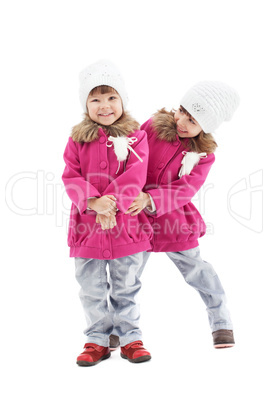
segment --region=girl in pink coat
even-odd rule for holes
[[[110,357],[109,338],[113,330],[120,338],[121,356],[132,362],[141,362],[151,359],[150,353],[143,347],[141,330],[139,328],[139,310],[135,298],[141,286],[140,277],[144,266],[143,252],[149,249],[152,230],[145,212],[133,217],[125,213],[145,185],[148,160],[148,147],[146,131],[139,129],[138,123],[125,111],[127,96],[122,78],[116,67],[108,61],[100,61],[86,68],[80,75],[80,98],[85,114],[84,120],[73,129],[64,153],[64,158],[66,165],[62,178],[67,192],[72,202],[68,236],[68,244],[70,248],[70,256],[75,258],[76,277],[81,287],[80,296],[88,325],[85,331],[87,338],[84,351],[77,357],[77,364],[81,366],[90,366]],[[108,283],[106,269],[108,264],[110,279]]]
[[[188,91],[181,101],[181,105],[175,113],[162,109],[140,127],[147,132],[149,147],[149,157],[147,181],[143,191],[132,204],[127,213],[134,217],[145,208],[154,232],[152,243],[152,252],[165,252],[178,268],[182,274],[186,282],[197,290],[205,303],[213,336],[214,348],[229,347],[234,346],[233,327],[226,305],[225,292],[216,273],[211,265],[201,259],[198,243],[198,239],[205,234],[206,226],[200,214],[191,201],[193,197],[203,184],[215,159],[214,154],[217,145],[211,133],[225,120],[230,120],[239,103],[239,98],[235,90],[222,82],[206,81],[197,84]],[[150,253],[145,253],[145,258],[149,258]]]

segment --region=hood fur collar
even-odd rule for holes
[[[99,138],[99,128],[102,128],[105,132],[107,136],[119,137],[123,136],[127,136],[135,131],[139,129],[139,123],[132,118],[129,113],[125,112],[120,119],[110,126],[106,126],[100,125],[92,120],[86,112],[83,121],[77,125],[73,127],[71,135],[72,139],[76,142],[91,142]]]
[[[159,139],[164,141],[171,142],[176,141],[178,138],[178,133],[176,128],[176,124],[174,120],[174,114],[176,114],[172,111],[168,112],[163,107],[162,109],[155,113],[153,119],[153,127],[155,130]]]

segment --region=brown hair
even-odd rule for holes
[[[109,86],[105,85],[101,85],[96,87],[91,90],[88,96],[93,96],[98,93],[103,94],[110,93],[108,92],[118,93],[115,89]]]
[[[217,144],[214,138],[211,133],[206,133],[202,130],[197,136],[190,138],[185,139],[181,138],[181,142],[186,143],[187,141],[187,146],[189,147],[191,151],[196,152],[205,152],[208,154],[215,152],[216,148],[217,148]],[[185,114],[190,118],[194,119],[195,120],[193,116],[182,106],[180,106],[180,107]]]

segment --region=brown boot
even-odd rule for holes
[[[234,339],[233,332],[232,330],[221,329],[212,333],[213,339],[213,343],[215,348],[226,348],[233,347],[235,343]]]
[[[109,338],[109,346],[111,351],[115,351],[119,346],[120,344],[119,337],[116,335],[111,334]]]

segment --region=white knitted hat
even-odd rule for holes
[[[239,104],[239,96],[235,90],[224,83],[216,81],[202,81],[193,86],[184,96],[181,101],[181,104],[194,118],[198,122],[205,133],[210,133],[217,129],[223,121],[227,121],[231,120],[232,116]]]
[[[112,87],[117,91],[120,96],[122,101],[123,107],[125,109],[128,101],[128,97],[125,88],[123,79],[118,69],[113,63],[108,60],[101,60],[85,68],[79,75],[79,80],[80,84],[79,93],[80,100],[84,111],[87,112],[87,107],[86,105],[88,96],[91,90],[98,86],[102,85],[106,85]]]

